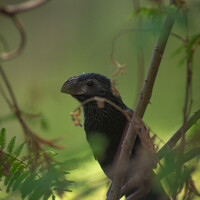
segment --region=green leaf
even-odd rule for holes
[[[17,147],[17,148],[14,153],[16,156],[17,158],[19,156],[23,149],[25,142],[23,143]]]
[[[7,177],[4,179],[4,185],[7,185],[10,181],[13,175],[17,170],[17,168],[22,164],[19,162],[14,162],[16,163],[12,164],[10,171],[10,175],[9,176],[5,176]]]
[[[21,170],[21,174],[16,180],[12,188],[13,192],[14,191],[20,186],[22,181],[28,176],[30,172],[29,171],[23,172],[23,169],[18,169]]]
[[[24,169],[24,166],[22,166],[18,169],[20,170],[15,171],[15,172],[12,176],[8,184],[6,191],[7,193],[10,192],[10,188],[11,188],[13,184],[16,180],[21,174],[23,169]]]
[[[184,63],[184,61],[185,63],[187,59],[188,58],[184,57],[178,62],[178,66],[181,67]]]
[[[14,136],[10,141],[7,147],[8,154],[9,152],[11,154],[13,151],[15,144],[16,140],[16,136]]]
[[[35,178],[36,176],[36,174],[32,173],[34,174],[30,174],[21,185],[20,189],[21,193],[21,197],[23,200],[26,196],[31,194],[34,190],[36,186],[36,182],[37,182]]]
[[[49,155],[48,156],[52,157],[51,158],[56,156],[57,155],[59,154],[52,151],[47,151],[45,152]]]
[[[55,200],[55,195],[52,195],[52,200]]]
[[[6,129],[4,128],[2,128],[0,134],[0,148],[3,149],[5,148],[6,144]]]
[[[49,129],[49,125],[46,119],[43,117],[42,119],[41,117],[40,123],[42,128],[47,131]]]
[[[52,194],[52,192],[50,188],[49,190],[44,192],[43,200],[48,200],[49,198]]]
[[[17,169],[21,164],[20,162],[15,162],[11,167],[10,174],[11,175],[7,176],[6,177],[4,180],[4,185],[8,185],[9,183],[12,179],[13,174],[15,173]]]
[[[20,162],[16,161],[12,166],[11,170],[10,170],[13,174],[21,164]]]
[[[180,54],[181,51],[185,50],[185,47],[186,46],[182,45],[178,48],[173,52],[172,52],[170,56],[172,57],[170,58],[174,58],[175,57],[179,54]]]

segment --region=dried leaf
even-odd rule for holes
[[[118,75],[121,74],[122,75],[126,73],[126,69],[127,65],[125,64],[121,65],[119,62],[112,60],[114,61],[112,61],[115,66],[116,64],[117,69],[112,75],[113,77]]]
[[[79,106],[78,109],[77,109],[70,114],[72,118],[72,121],[74,121],[75,126],[79,126],[82,127],[82,124],[80,123],[81,121],[80,117],[81,113],[81,109]]]
[[[99,108],[104,108],[104,101],[99,99],[97,102],[98,109]]]
[[[120,95],[118,91],[115,86],[116,86],[117,82],[116,84],[116,80],[112,80],[111,85],[112,92],[114,96],[119,97],[120,97]]]

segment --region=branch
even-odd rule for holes
[[[178,161],[180,162],[177,163],[176,161],[175,166],[177,167],[173,168],[168,168],[167,171],[164,171],[164,174],[162,170],[157,173],[157,179],[158,177],[160,181],[161,180],[166,177],[174,171],[181,168],[178,167],[182,166],[189,161],[200,156],[200,147],[196,147],[194,148],[182,155],[182,159]],[[177,158],[177,155],[176,156]]]
[[[1,12],[8,15],[12,15],[22,12],[26,11],[31,10],[40,6],[48,2],[50,0],[31,0],[17,4],[12,5],[8,5],[1,7],[0,8],[0,12]]]
[[[136,109],[136,113],[142,118],[146,109],[148,104],[149,104],[152,93],[153,88],[156,77],[164,52],[172,27],[174,23],[174,19],[169,15],[167,15],[164,22],[162,29],[161,34],[159,37],[155,47],[151,61],[147,75],[143,88],[140,94],[140,98],[137,104]]]
[[[142,33],[137,32],[137,37],[138,43],[137,41],[138,55],[138,77],[137,90],[136,97],[134,105],[135,106],[137,100],[140,94],[140,92],[142,88],[144,80],[145,72],[144,74],[145,68],[145,61],[144,57],[143,40],[143,33],[141,32]],[[140,8],[140,1],[138,0],[133,0],[134,10],[135,11],[139,10]],[[139,29],[143,29],[143,22],[141,18],[139,17],[138,19],[137,26]]]
[[[50,0],[29,0],[29,1],[17,4],[11,5],[7,5],[0,7],[0,13],[2,13],[9,17],[13,22],[20,34],[20,43],[18,47],[14,50],[10,52],[9,53],[6,47],[8,47],[7,46],[4,40],[3,40],[1,36],[0,39],[3,44],[5,48],[4,52],[0,55],[0,61],[5,61],[13,58],[17,56],[21,53],[25,46],[26,38],[26,34],[23,26],[19,19],[17,18],[16,14],[20,13],[21,12],[27,11],[40,6],[45,3],[49,1]]]
[[[185,124],[186,125],[182,125],[177,131],[169,140],[159,151],[157,154],[157,156],[159,159],[160,160],[166,155],[169,149],[173,148],[182,136],[184,134],[200,119],[200,109],[198,110],[189,118]]]
[[[81,109],[79,109],[90,102],[95,101],[96,101],[99,108],[103,108],[105,102],[109,104],[115,108],[123,114],[126,118],[129,123],[131,120],[131,114],[133,113],[126,111],[128,110],[125,110],[120,107],[111,101],[105,98],[95,96],[95,97],[90,98],[81,103],[70,115],[72,116],[72,120],[74,121],[75,126],[82,126],[80,122],[80,118],[79,117],[81,113]],[[79,111],[78,112],[78,113],[75,112]]]
[[[14,15],[10,17],[20,34],[20,43],[18,47],[14,50],[10,52],[4,51],[0,56],[0,61],[5,61],[13,58],[17,56],[21,53],[25,46],[26,40],[26,34],[23,26],[19,19],[18,20],[17,16]]]
[[[136,138],[137,132],[135,125],[135,120],[138,116],[142,118],[149,102],[151,97],[154,84],[156,77],[161,61],[166,45],[169,36],[173,25],[174,24],[174,20],[172,16],[171,15],[167,15],[164,21],[163,27],[157,42],[154,50],[152,59],[150,64],[148,73],[141,93],[140,94],[140,98],[138,102],[136,107],[136,111],[133,115],[131,122],[126,133],[125,132],[125,137],[121,146],[121,148],[119,156],[116,167],[117,172],[121,165],[122,166],[127,164],[130,158],[131,152],[132,149]],[[123,184],[125,176],[125,171],[122,172],[117,174],[116,173],[113,179],[112,185],[107,199],[110,200],[114,200],[119,199],[120,193],[121,188]],[[174,3],[172,2],[174,1],[170,0],[170,3]]]
[[[33,132],[28,126],[24,120],[22,116],[22,114],[23,114],[18,106],[18,104],[11,86],[5,72],[4,72],[2,67],[0,64],[0,75],[2,78],[5,84],[10,96],[12,100],[12,102],[9,100],[4,91],[2,86],[0,84],[0,92],[13,113],[14,113],[18,120],[24,132],[25,138],[26,136],[26,141],[29,149],[29,153],[30,153],[34,152],[36,156],[35,161],[34,159],[33,164],[37,164],[37,161],[39,154],[40,151],[44,152],[44,157],[45,157],[47,162],[49,162],[51,158],[44,150],[41,145],[45,145],[59,149],[64,147],[53,144],[56,142],[53,140],[46,140],[42,138]]]

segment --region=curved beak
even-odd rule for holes
[[[72,95],[80,95],[84,93],[82,92],[80,83],[78,81],[78,76],[74,76],[76,77],[72,77],[66,80],[62,86],[61,91],[62,93],[66,93]]]

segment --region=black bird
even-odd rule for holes
[[[127,119],[125,115],[114,107],[108,103],[104,103],[104,107],[99,107],[96,101],[91,101],[83,106],[84,114],[84,128],[86,133],[86,137],[90,145],[92,150],[95,158],[99,163],[105,174],[112,180],[113,176],[112,171],[113,164],[122,135],[127,123]],[[102,75],[95,73],[86,73],[81,75],[72,77],[67,80],[63,85],[60,91],[71,95],[75,98],[82,103],[90,98],[97,96],[98,97],[102,97],[112,102],[124,110],[128,111],[131,117],[133,111],[124,104],[118,92],[115,88],[111,83],[110,79]],[[157,194],[153,191],[141,198],[141,200],[150,200],[167,199],[165,194]],[[136,149],[141,146],[139,137],[137,137],[133,148],[131,157],[133,158],[135,154]]]

